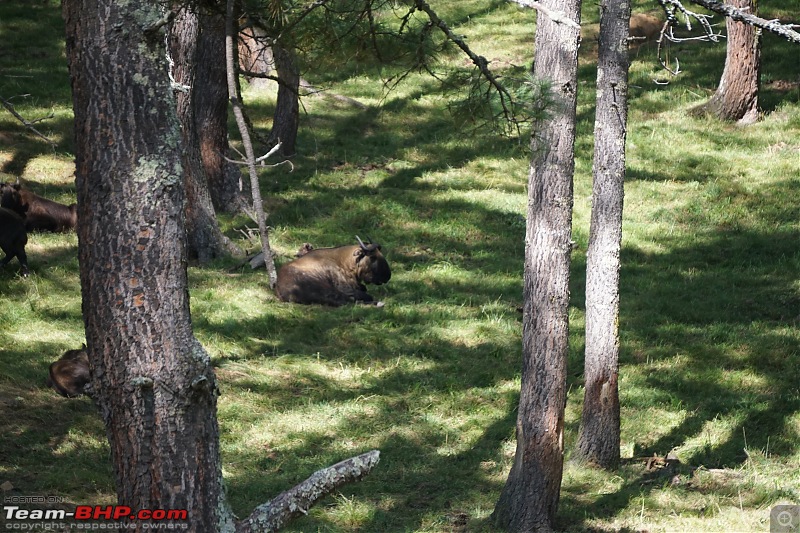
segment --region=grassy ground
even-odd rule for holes
[[[446,110],[460,95],[441,92],[433,80],[416,75],[387,96],[373,71],[357,65],[326,76],[332,91],[368,104],[366,110],[326,97],[307,98],[294,171],[266,168],[261,176],[281,263],[304,241],[324,246],[352,243],[356,234],[382,241],[394,273],[391,283],[370,290],[386,303],[385,309],[300,307],[276,302],[262,272],[230,271],[233,260],[189,269],[195,333],[211,353],[221,383],[220,416],[225,476],[232,505],[240,516],[321,467],[375,447],[382,451],[381,465],[366,479],[328,498],[287,530],[302,532],[493,531],[488,520],[513,459],[520,363],[521,289],[528,144],[466,127]],[[800,501],[800,131],[797,49],[766,37],[762,121],[748,129],[687,116],[687,110],[706,99],[719,80],[725,47],[688,43],[670,53],[679,55],[684,73],[665,86],[649,43],[633,51],[620,322],[623,466],[609,473],[566,462],[558,527],[564,531],[766,531],[773,505]],[[34,235],[28,246],[32,276],[17,278],[15,262],[0,271],[0,360],[6,370],[0,380],[0,485],[6,494],[55,494],[74,504],[114,502],[105,431],[89,399],[63,400],[42,385],[50,362],[83,340],[75,235]],[[0,3],[0,96],[31,95],[13,101],[26,118],[54,114],[40,129],[57,142],[55,150],[30,135],[6,113],[0,113],[0,179],[22,177],[35,192],[66,203],[74,199],[70,100],[59,10],[53,4],[13,1]],[[584,267],[590,206],[595,44],[587,39],[582,50],[576,175],[569,391],[566,434],[567,460],[577,435],[582,389]],[[443,5],[443,13],[478,52],[505,68],[530,64],[533,15],[506,3],[475,1]],[[251,91],[246,95],[259,127],[267,130],[275,95]],[[245,247],[243,219],[224,219],[225,230]],[[585,23],[597,23],[596,5],[585,6]],[[647,460],[673,451],[680,463]],[[441,66],[463,67],[464,58],[454,56]]]

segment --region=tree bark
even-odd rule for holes
[[[537,18],[533,78],[547,84],[549,103],[543,116],[534,122],[531,144],[532,156],[530,164],[524,278],[523,354],[521,394],[516,427],[517,443],[514,463],[493,514],[493,520],[498,526],[513,531],[551,531],[558,507],[563,461],[563,430],[569,333],[568,317],[574,160],[580,7],[580,0],[545,0]],[[558,15],[559,22],[550,17]]]
[[[200,27],[199,13],[193,8],[185,8],[180,10],[170,29],[170,54],[174,63],[172,74],[175,82],[183,88],[176,91],[178,116],[180,121],[184,148],[183,153],[184,183],[187,199],[185,211],[186,220],[188,257],[197,258],[200,263],[205,263],[214,258],[229,254],[242,255],[242,253],[220,230],[209,188],[209,181],[205,172],[201,153],[198,123],[196,116],[198,96],[206,90],[207,77],[195,76]],[[208,89],[214,92],[216,88],[211,84]],[[215,60],[222,61],[222,55]],[[227,137],[225,143],[227,148]]]
[[[63,3],[75,118],[76,170],[79,252],[83,310],[92,383],[109,438],[119,504],[136,509],[186,509],[190,531],[219,531],[232,520],[224,505],[216,412],[218,389],[209,357],[192,335],[187,284],[181,139],[175,101],[168,78],[162,12],[157,2],[118,2],[111,0],[72,0]]]
[[[723,120],[736,121],[742,124],[754,123],[758,118],[758,96],[761,61],[760,44],[760,30],[751,25],[726,18],[727,36],[727,50],[725,64],[718,88],[715,93],[707,103],[695,109],[696,114],[709,113]],[[753,15],[757,14],[757,0],[727,0],[727,4]]]
[[[225,59],[225,6],[211,0],[199,10],[200,32],[197,47],[196,78],[203,81],[203,90],[195,93],[195,118],[201,158],[213,204],[216,210],[231,213],[241,212],[247,204],[247,186],[238,167],[226,161],[225,156],[229,153],[228,134],[228,94]]]
[[[281,143],[281,156],[292,156],[296,151],[296,142],[299,125],[299,98],[300,76],[295,52],[277,45],[272,47],[275,68],[279,81],[277,98],[272,130],[269,138],[271,143]]]
[[[628,38],[630,0],[602,0],[601,9],[597,79],[597,106],[595,128],[594,176],[589,247],[587,257],[586,305],[585,392],[576,456],[605,468],[613,468],[620,462],[620,412],[618,386],[619,330],[619,279],[625,168],[625,149],[627,116]]]

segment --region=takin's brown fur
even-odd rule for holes
[[[20,184],[2,183],[0,187],[0,206],[13,210],[24,217],[26,231],[66,232],[75,229],[77,225],[77,204],[66,205],[41,197],[30,191],[22,188]]]
[[[15,212],[11,210],[0,207],[0,248],[5,253],[5,257],[0,261],[0,266],[5,266],[16,256],[21,266],[21,273],[23,277],[29,275],[25,247],[27,243],[27,234],[24,225],[24,219]]]
[[[391,279],[391,271],[388,263],[383,255],[379,244],[365,244],[357,237],[359,244],[355,245],[308,250],[306,246],[300,249],[306,252],[297,259],[285,265],[278,271],[275,291],[280,301],[304,304],[319,304],[335,306],[356,302],[382,306],[384,302],[376,302],[373,297],[366,292],[365,284],[382,285]]]
[[[61,395],[67,397],[76,397],[86,393],[86,387],[89,383],[90,379],[88,355],[85,348],[66,351],[62,357],[50,365],[49,371],[49,375],[46,381],[47,386],[52,388]]]
[[[632,14],[629,23],[629,35],[640,40],[647,40],[649,41],[657,39],[663,27],[663,21],[656,17],[649,14],[640,13],[636,14]]]

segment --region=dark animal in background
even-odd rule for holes
[[[27,243],[27,234],[24,225],[24,219],[14,211],[0,207],[0,248],[5,253],[5,257],[0,261],[0,266],[5,266],[16,256],[21,266],[21,272],[22,276],[28,276],[28,271],[27,258],[25,251],[25,246]]]
[[[47,386],[52,388],[61,395],[67,397],[76,397],[86,393],[86,388],[90,381],[88,354],[84,348],[66,351],[62,357],[50,365],[49,371],[49,375],[46,381]]]
[[[376,302],[373,297],[366,292],[365,284],[382,285],[391,279],[391,271],[387,261],[381,252],[381,245],[376,243],[365,244],[357,237],[358,245],[308,250],[305,244],[300,250],[306,252],[298,259],[282,266],[277,275],[276,294],[281,301],[305,304],[319,304],[338,306],[353,302],[382,306],[384,302]]]
[[[65,232],[76,228],[77,222],[77,204],[65,205],[43,198],[28,190],[22,188],[20,184],[2,183],[0,187],[0,206],[14,211],[24,217],[26,231],[33,231]]]

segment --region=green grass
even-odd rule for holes
[[[372,448],[381,449],[381,463],[363,482],[340,489],[286,531],[375,532],[493,531],[487,520],[511,466],[519,385],[524,221],[528,159],[526,143],[468,127],[446,108],[464,96],[441,90],[433,80],[415,74],[388,95],[373,70],[352,65],[308,79],[371,106],[365,110],[325,97],[306,99],[293,173],[282,167],[262,170],[261,179],[280,262],[288,261],[302,241],[330,247],[369,235],[383,243],[394,273],[391,283],[369,290],[387,304],[383,309],[302,307],[279,303],[269,291],[264,272],[232,271],[233,259],[189,269],[195,333],[212,356],[222,391],[219,406],[223,467],[231,503],[239,516],[324,466]],[[563,531],[767,531],[770,507],[800,500],[800,186],[800,92],[772,84],[761,93],[765,119],[747,129],[689,117],[686,111],[711,94],[721,73],[725,45],[687,44],[678,51],[684,73],[663,86],[651,44],[633,51],[621,297],[622,467],[609,473],[566,462],[558,526]],[[33,235],[27,247],[33,275],[19,279],[14,262],[0,272],[0,360],[6,369],[0,381],[0,483],[11,482],[15,494],[57,494],[73,504],[114,502],[114,491],[103,425],[89,399],[64,400],[43,386],[49,362],[84,341],[75,235]],[[0,95],[32,94],[17,104],[26,118],[55,114],[40,128],[59,143],[55,151],[23,130],[6,112],[0,114],[0,179],[22,178],[38,193],[67,203],[74,200],[71,111],[59,13],[56,5],[13,1],[0,3]],[[593,42],[586,42],[582,53],[576,166],[571,331],[566,436],[567,460],[577,436],[582,389],[584,271],[590,203],[594,84]],[[442,13],[479,53],[505,67],[530,65],[534,15],[507,3],[474,1],[442,6]],[[770,37],[765,40],[763,79],[798,81],[797,50]],[[257,128],[268,131],[275,95],[250,91],[246,96]],[[646,458],[673,451],[681,461],[674,470],[646,469]],[[225,232],[247,248],[240,230],[252,222],[223,216]],[[442,62],[442,69],[465,69],[463,57],[454,55]],[[584,21],[597,24],[595,5],[586,4]],[[15,42],[36,43],[36,49],[11,47]]]

